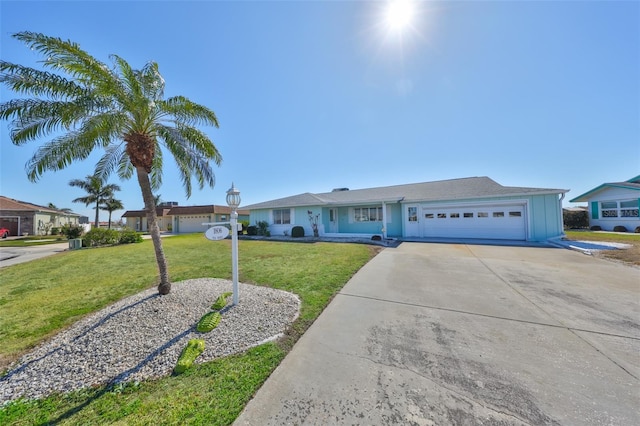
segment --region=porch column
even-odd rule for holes
[[[386,239],[387,237],[387,229],[386,231],[387,223],[387,217],[386,204],[383,200],[382,205],[382,223],[383,221],[382,235],[383,239]]]

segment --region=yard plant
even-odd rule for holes
[[[301,300],[301,313],[285,336],[278,341],[260,345],[245,352],[196,366],[177,376],[109,388],[99,388],[52,396],[33,402],[16,402],[0,408],[0,424],[12,425],[43,424],[230,424],[286,354],[296,340],[310,325],[349,278],[377,252],[377,248],[365,245],[320,243],[306,244],[246,240],[239,243],[240,281],[273,287],[298,294]],[[136,244],[65,252],[43,259],[0,269],[0,298],[3,313],[0,317],[0,356],[4,370],[9,362],[43,340],[87,314],[100,309],[115,301],[154,285],[154,248],[149,240]],[[185,235],[168,238],[164,242],[171,268],[171,280],[175,282],[193,278],[214,277],[231,279],[231,253],[229,240],[210,242],[201,235]]]

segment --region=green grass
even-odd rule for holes
[[[571,240],[603,241],[614,242],[640,242],[640,234],[632,233],[627,234],[617,233],[598,232],[588,231],[565,231],[567,238]]]
[[[65,243],[68,241],[66,237],[60,235],[54,236],[48,235],[46,236],[30,236],[22,237],[14,239],[0,239],[0,247],[23,247],[39,245],[44,245],[60,243]]]
[[[320,243],[308,244],[255,241],[239,241],[240,281],[278,288],[298,294],[302,302],[300,315],[283,340],[254,348],[246,352],[197,366],[183,375],[111,389],[102,388],[53,396],[33,402],[18,401],[0,409],[0,424],[220,424],[229,424],[236,418],[246,403],[287,353],[291,346],[310,325],[349,278],[376,253],[376,249],[365,245]],[[123,297],[155,285],[157,273],[151,241],[145,241],[139,244],[65,252],[48,258],[0,269],[0,303],[2,311],[0,318],[0,356],[5,362],[24,352],[52,334],[90,312],[96,311]],[[163,242],[173,282],[200,277],[231,278],[230,240],[211,242],[199,234],[166,238]]]

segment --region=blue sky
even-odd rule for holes
[[[183,95],[216,111],[221,128],[204,128],[224,156],[222,166],[215,167],[216,187],[195,190],[188,200],[170,160],[165,159],[164,186],[158,191],[164,201],[177,201],[180,205],[225,204],[225,193],[234,181],[245,205],[305,192],[325,192],[337,187],[361,188],[486,175],[504,185],[570,189],[568,200],[602,183],[625,180],[640,173],[640,2],[568,1],[417,1],[415,15],[409,26],[394,32],[384,22],[385,1],[176,1],[42,2],[1,0],[0,5],[0,56],[7,61],[35,66],[41,58],[10,35],[26,29],[78,42],[87,52],[108,63],[111,52],[120,55],[136,68],[156,60],[166,81],[166,96]],[[93,218],[93,210],[71,200],[84,195],[80,189],[68,186],[68,181],[91,174],[99,154],[59,172],[47,172],[36,184],[27,180],[24,166],[40,142],[17,147],[10,142],[7,121],[0,123],[0,195],[44,205],[51,203]],[[117,195],[128,209],[141,209],[144,205],[136,179],[122,182],[115,176],[109,181],[123,187]],[[4,102],[14,96],[1,87],[0,100]]]

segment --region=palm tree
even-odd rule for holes
[[[113,198],[114,192],[120,190],[119,186],[115,184],[109,184],[105,185],[102,179],[95,175],[89,175],[85,180],[77,179],[71,180],[69,183],[70,186],[79,187],[87,192],[87,196],[74,199],[72,202],[80,202],[88,206],[95,203],[96,216],[95,214],[95,228],[99,227],[99,216],[100,204],[104,203],[107,200]]]
[[[108,229],[112,228],[111,227],[111,217],[113,212],[124,208],[124,206],[121,201],[113,198],[110,198],[103,201],[103,204],[100,208],[105,211],[109,213],[108,225]]]
[[[46,170],[57,171],[67,166],[73,161],[84,160],[96,149],[104,149],[104,153],[96,166],[96,174],[106,179],[114,171],[122,179],[130,179],[135,172],[142,194],[159,272],[159,294],[168,294],[171,288],[166,261],[161,241],[152,189],[157,191],[162,181],[163,154],[168,151],[175,161],[188,198],[191,194],[191,180],[194,176],[202,190],[206,183],[213,188],[215,180],[210,162],[220,165],[221,155],[209,137],[194,126],[201,125],[218,126],[217,117],[213,111],[182,96],[164,98],[164,81],[155,62],[149,62],[141,70],[134,70],[123,58],[111,54],[112,68],[82,50],[76,43],[32,32],[20,32],[12,36],[44,56],[43,65],[54,72],[39,70],[0,60],[0,80],[14,92],[32,97],[14,99],[0,105],[0,119],[11,119],[11,141],[18,146],[47,135],[56,135],[37,150],[26,166],[29,179],[36,182]],[[59,75],[54,71],[61,71],[67,75]]]

